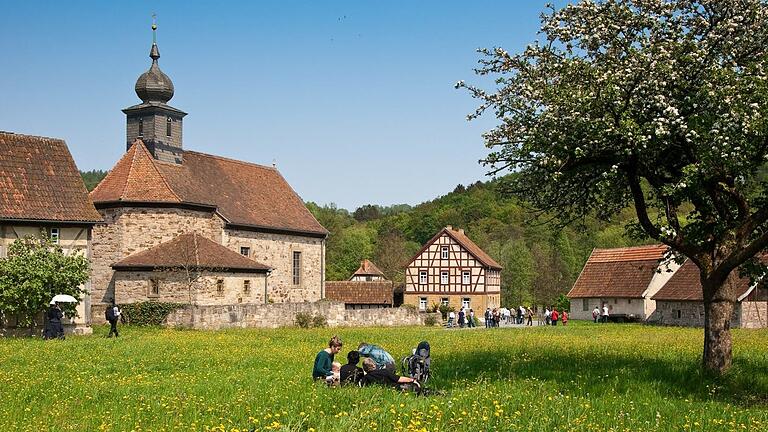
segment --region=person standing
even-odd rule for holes
[[[342,342],[338,336],[333,336],[330,340],[327,348],[320,351],[316,356],[313,367],[312,376],[314,380],[325,379],[329,376],[333,376],[332,365],[334,359],[334,355],[340,351],[342,347]]]
[[[105,317],[110,325],[110,329],[109,333],[107,337],[111,338],[114,332],[115,337],[119,336],[117,325],[121,312],[119,308],[116,304],[114,298],[112,298],[109,305],[105,311]]]
[[[484,314],[485,326],[486,328],[490,328],[491,324],[491,313],[490,308],[486,308],[486,310]]]
[[[547,306],[544,313],[545,323],[547,325],[551,325],[551,312]]]
[[[599,318],[600,318],[600,311],[599,306],[596,305],[592,312],[593,319],[594,323],[597,323]]]
[[[553,308],[553,310],[551,314],[551,318],[552,326],[557,326],[558,321],[559,317],[559,314],[556,308]]]
[[[61,339],[65,339],[63,327],[61,320],[63,316],[61,309],[57,303],[51,300],[46,316],[47,316],[49,329],[48,334],[45,338],[50,339],[56,338]]]
[[[563,310],[561,316],[562,325],[565,326],[567,325],[568,319],[568,315],[566,310]]]
[[[475,315],[473,309],[470,309],[469,314],[468,322],[468,326],[471,328],[474,328],[475,326]]]
[[[606,323],[608,322],[609,314],[609,309],[607,303],[604,303],[603,307],[602,316],[602,323]]]
[[[462,328],[464,327],[465,323],[465,312],[463,307],[462,307],[459,312],[458,315],[458,319],[459,327]]]
[[[532,307],[528,307],[530,308],[527,308],[527,326],[532,326],[533,311]]]
[[[453,327],[455,322],[456,316],[455,312],[452,309],[448,314],[448,321],[447,326],[448,328],[452,328]]]

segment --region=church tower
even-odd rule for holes
[[[135,90],[142,103],[121,110],[127,115],[127,150],[136,139],[141,139],[156,159],[166,162],[181,164],[183,160],[182,131],[182,120],[186,113],[166,104],[174,96],[174,86],[169,77],[160,70],[158,63],[160,56],[156,40],[156,33],[157,25],[152,23],[153,41],[149,55],[152,60],[150,68],[139,77],[135,86]]]

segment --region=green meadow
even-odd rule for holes
[[[183,431],[192,430],[239,431],[259,430],[288,431],[378,430],[385,431],[557,431],[764,430],[768,425],[768,330],[734,330],[734,366],[728,375],[721,377],[704,376],[698,369],[703,330],[571,322],[566,328],[448,330],[422,327],[388,328],[233,330],[215,332],[123,327],[120,339],[106,339],[107,327],[97,327],[93,336],[71,337],[64,341],[0,338],[0,431]],[[381,344],[398,359],[423,339],[432,344],[433,379],[428,386],[436,392],[425,397],[384,388],[330,388],[309,379],[314,356],[337,333],[345,343],[340,358],[362,341]]]

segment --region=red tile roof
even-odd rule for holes
[[[366,259],[361,262],[360,267],[353,273],[352,277],[357,276],[378,276],[385,277],[384,273],[373,263]]]
[[[670,279],[651,299],[661,301],[703,301],[703,296],[699,269],[692,261],[687,260],[675,273]],[[742,296],[750,289],[751,285],[749,278],[740,277],[735,288],[738,297]]]
[[[665,252],[668,248],[662,244],[636,247],[608,249],[594,249],[577,280],[567,296],[571,298],[597,298],[601,297],[620,298],[641,298],[651,281]]]
[[[147,250],[136,253],[112,265],[115,270],[178,268],[186,268],[209,269],[249,272],[266,272],[270,267],[252,260],[246,257],[196,233],[189,233],[180,235],[169,241],[158,245]]]
[[[301,199],[275,168],[185,150],[182,164],[165,163],[154,159],[141,141],[137,141],[92,193],[93,201],[98,204],[118,201],[135,202],[175,202],[207,205],[216,207],[220,215],[233,225],[324,235],[328,233],[308,210]]]
[[[327,299],[339,301],[349,304],[393,305],[393,282],[389,281],[326,281],[325,295]]]
[[[69,222],[99,222],[103,219],[93,206],[78,170],[65,142],[59,139],[32,136],[0,131],[0,219]]]
[[[455,240],[458,243],[483,265],[495,270],[502,270],[502,267],[492,258],[464,234],[462,230],[454,230],[449,226],[444,228],[439,232],[422,247],[423,248],[409,260],[408,264],[412,263],[417,258],[432,244],[445,233]]]

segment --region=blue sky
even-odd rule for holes
[[[3,1],[0,19],[0,52],[4,53],[0,75],[0,130],[65,138],[80,170],[111,168],[125,150],[125,119],[121,109],[140,102],[133,89],[137,77],[150,66],[151,14],[157,14],[161,69],[172,78],[177,92],[169,104],[190,113],[184,120],[184,148],[268,165],[273,162],[304,200],[353,209],[363,204],[417,204],[451,191],[457,185],[484,179],[485,169],[476,162],[486,154],[480,134],[494,125],[492,117],[468,123],[465,118],[477,105],[467,92],[453,89],[455,81],[481,82],[473,73],[479,47],[501,46],[515,53],[537,38],[538,16],[546,2],[537,0],[465,2],[437,1],[401,2],[192,2],[188,1],[74,2]]]

